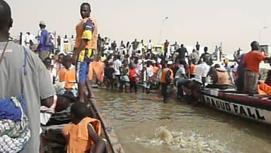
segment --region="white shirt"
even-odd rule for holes
[[[185,71],[185,69],[183,65],[181,65],[177,71],[175,75],[175,79],[181,78],[182,76],[186,74]]]
[[[25,43],[29,44],[30,42],[30,35],[26,34],[25,39]]]
[[[140,74],[143,69],[143,66],[141,62],[139,62],[136,67],[136,70],[137,74]]]
[[[175,51],[175,47],[176,46],[172,45],[170,47],[170,53],[173,54],[176,50]]]
[[[108,61],[108,63],[112,63],[113,61],[113,58],[110,58]],[[115,63],[113,63],[113,64],[114,64]]]
[[[141,51],[142,51],[143,47],[144,49],[144,44],[140,42],[138,48],[137,49]]]
[[[152,66],[146,68],[147,75],[148,77],[152,77],[153,75],[153,71]]]
[[[207,77],[210,67],[209,65],[208,65],[204,62],[198,65],[196,65],[195,70],[195,76],[194,80],[196,80],[198,82],[202,83],[202,77]]]
[[[157,63],[161,63],[162,59],[161,58],[157,58]]]
[[[63,43],[68,44],[69,42],[70,41],[66,38],[64,38]]]
[[[120,75],[120,68],[122,65],[121,61],[118,59],[114,61],[114,67],[115,73],[113,74],[117,75]]]
[[[147,45],[147,49],[152,49],[152,43],[150,41]]]

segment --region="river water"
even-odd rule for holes
[[[126,153],[210,153],[271,153],[271,126],[246,120],[205,107],[195,107],[173,99],[167,103],[163,103],[161,98],[157,94],[131,93],[121,93],[109,91],[102,89],[95,89],[94,93],[100,110],[110,120],[117,135]]]

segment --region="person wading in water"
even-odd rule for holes
[[[170,68],[171,65],[173,64],[172,61],[168,61],[168,63],[164,63],[162,71],[162,75],[160,80],[161,88],[161,93],[163,97],[163,102],[166,103],[169,95],[168,90],[169,86],[173,80],[173,72]]]

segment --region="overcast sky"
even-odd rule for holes
[[[38,25],[40,20],[44,20],[47,24],[48,31],[54,31],[62,35],[66,34],[70,35],[75,33],[75,25],[80,19],[80,4],[83,2],[90,2],[92,6],[92,16],[96,18],[98,23],[99,32],[103,36],[107,36],[118,41],[123,40],[132,40],[135,38],[147,40],[151,39],[156,42],[161,39],[163,41],[167,39],[172,43],[176,41],[188,45],[194,45],[198,40],[202,46],[206,45],[212,48],[222,42],[223,46],[223,50],[231,52],[238,49],[240,47],[246,51],[250,49],[249,45],[252,40],[260,40],[266,44],[271,44],[270,38],[271,30],[271,0],[175,0],[84,0],[86,1],[78,0],[7,0],[12,9],[14,22],[14,26],[11,31],[12,35],[18,35],[19,32],[30,32],[36,34],[38,30]],[[169,18],[163,23],[164,17]]]

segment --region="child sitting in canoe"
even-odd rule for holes
[[[86,104],[78,102],[75,102],[71,107],[71,120],[72,122],[64,126],[63,133],[67,143],[67,153],[102,153],[106,152],[106,147],[105,143],[99,136],[101,133],[101,123],[99,120],[89,117],[90,113],[89,109],[87,108]]]
[[[62,95],[69,95],[76,98],[78,90],[76,82],[76,74],[75,67],[76,66],[72,65],[72,57],[69,55],[65,55],[62,60],[63,68],[62,67],[58,74],[59,81],[60,82],[56,83],[55,87],[57,94]]]

